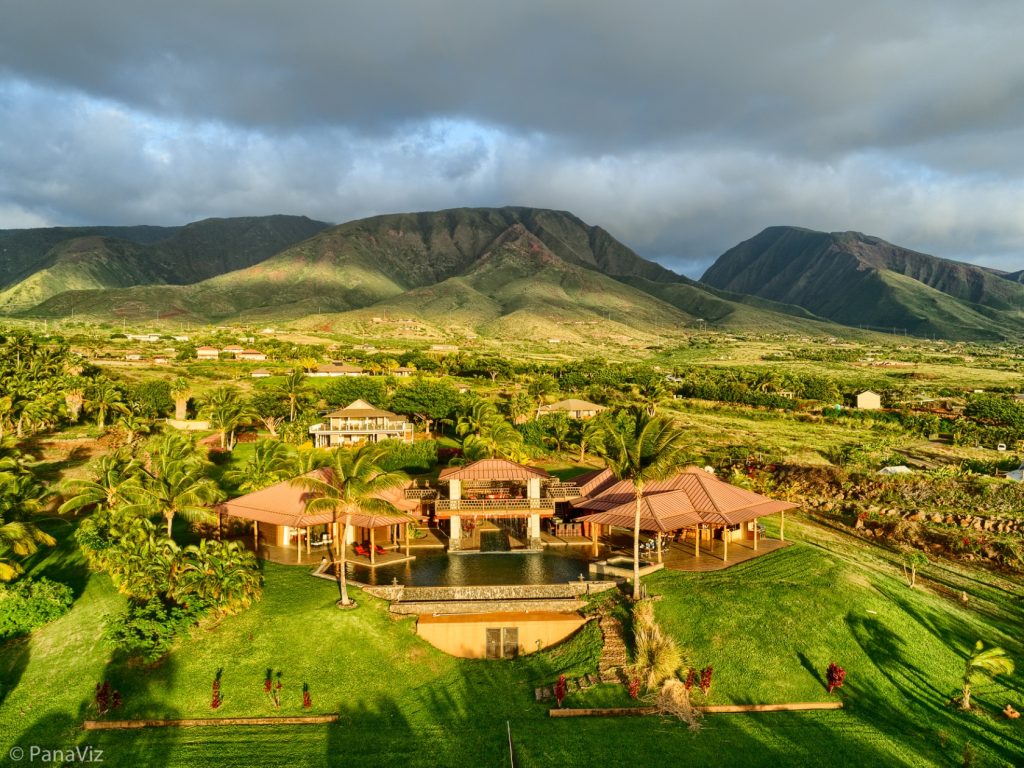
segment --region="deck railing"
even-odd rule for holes
[[[435,508],[436,512],[452,512],[515,511],[529,511],[554,510],[555,500],[550,498],[529,499],[525,498],[515,498],[513,499],[462,499],[458,500],[440,499],[436,501]]]
[[[545,486],[547,495],[556,499],[562,499],[575,498],[581,495],[579,487],[572,483],[550,483]]]
[[[407,499],[431,499],[436,498],[438,493],[437,489],[431,488],[407,488],[404,492],[404,497]]]

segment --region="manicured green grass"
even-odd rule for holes
[[[1024,726],[982,715],[961,715],[945,705],[955,690],[963,652],[979,637],[1002,645],[1024,663],[1018,581],[933,565],[924,575],[926,582],[971,592],[967,607],[926,590],[907,588],[888,553],[829,530],[787,519],[787,534],[801,539],[790,548],[722,572],[701,574],[661,572],[647,579],[650,591],[664,596],[655,607],[660,621],[680,642],[695,665],[715,665],[711,703],[827,700],[821,677],[832,659],[848,669],[844,711],[705,717],[703,729],[694,735],[676,721],[651,718],[551,720],[533,697],[533,687],[594,670],[599,652],[600,634],[593,622],[560,648],[512,662],[463,661],[442,654],[415,636],[411,620],[392,618],[383,603],[355,590],[361,607],[349,613],[335,609],[336,587],[297,568],[267,564],[265,599],[245,613],[198,630],[151,670],[114,658],[101,640],[102,617],[119,609],[122,600],[104,575],[86,575],[75,549],[67,544],[37,560],[35,572],[63,576],[85,587],[69,615],[0,649],[3,703],[0,707],[0,755],[13,744],[58,747],[85,744],[105,750],[105,765],[192,766],[204,764],[290,766],[499,766],[508,765],[507,728],[511,728],[518,766],[621,766],[695,764],[772,766],[959,765],[967,741],[980,752],[979,765],[1018,765]],[[104,677],[125,695],[120,717],[218,717],[301,714],[301,684],[310,683],[314,713],[338,712],[341,722],[330,726],[81,732],[78,724],[92,714],[93,687]],[[620,706],[629,702],[621,688],[602,686],[568,698],[568,706]],[[1008,691],[996,687],[978,691],[979,703],[991,712],[1011,700],[1020,709],[1024,676],[1018,671]],[[276,710],[262,691],[265,669],[283,672],[282,707]],[[225,705],[214,713],[209,706],[212,678],[221,667]]]

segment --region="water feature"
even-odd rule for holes
[[[511,551],[511,545],[508,534],[505,530],[498,529],[496,530],[482,530],[480,533],[480,546],[479,548],[481,553],[496,552],[507,552]]]
[[[417,552],[415,560],[371,569],[348,564],[348,576],[356,581],[372,585],[389,585],[396,579],[398,583],[410,586],[467,586],[564,583],[588,577],[588,565],[591,560],[589,548],[565,548],[558,551],[467,553]]]

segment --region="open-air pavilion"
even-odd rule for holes
[[[666,480],[647,483],[641,498],[641,531],[653,534],[658,562],[664,562],[663,540],[678,539],[669,555],[676,567],[685,567],[681,556],[685,553],[700,561],[702,544],[706,554],[717,551],[723,564],[729,562],[729,543],[735,542],[734,547],[757,552],[760,544],[760,518],[775,514],[780,516],[779,541],[784,543],[784,513],[797,504],[771,499],[720,480],[711,473],[696,467],[688,467]],[[636,502],[634,486],[630,481],[616,481],[608,470],[584,478],[585,495],[571,502],[575,511],[584,513],[576,519],[588,527],[595,554],[602,533],[607,543],[616,544],[613,529],[632,530],[635,522]],[[687,541],[692,535],[692,551]]]
[[[369,514],[357,512],[349,516],[349,533],[347,541],[342,542],[345,514],[326,512],[312,514],[306,513],[306,503],[312,493],[295,481],[284,481],[223,503],[217,508],[222,520],[236,519],[252,522],[252,546],[258,557],[281,563],[315,563],[338,558],[338,546],[354,547],[345,559],[358,564],[375,566],[411,559],[411,527],[418,522],[419,501],[405,498],[404,489],[394,489],[380,495],[399,511],[394,514]],[[319,469],[309,474],[320,479],[329,479],[329,469]]]

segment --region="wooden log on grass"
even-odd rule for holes
[[[768,704],[704,705],[694,705],[694,710],[707,714],[738,714],[743,713],[833,710],[843,709],[842,701],[830,701],[828,702],[804,702]],[[549,710],[549,717],[629,716],[655,715],[661,713],[657,707],[618,707],[620,708],[558,709]]]
[[[86,720],[83,724],[84,730],[124,730],[157,727],[198,727],[221,726],[261,726],[323,724],[336,722],[339,718],[337,714],[310,716],[231,718],[154,719],[134,720]]]

